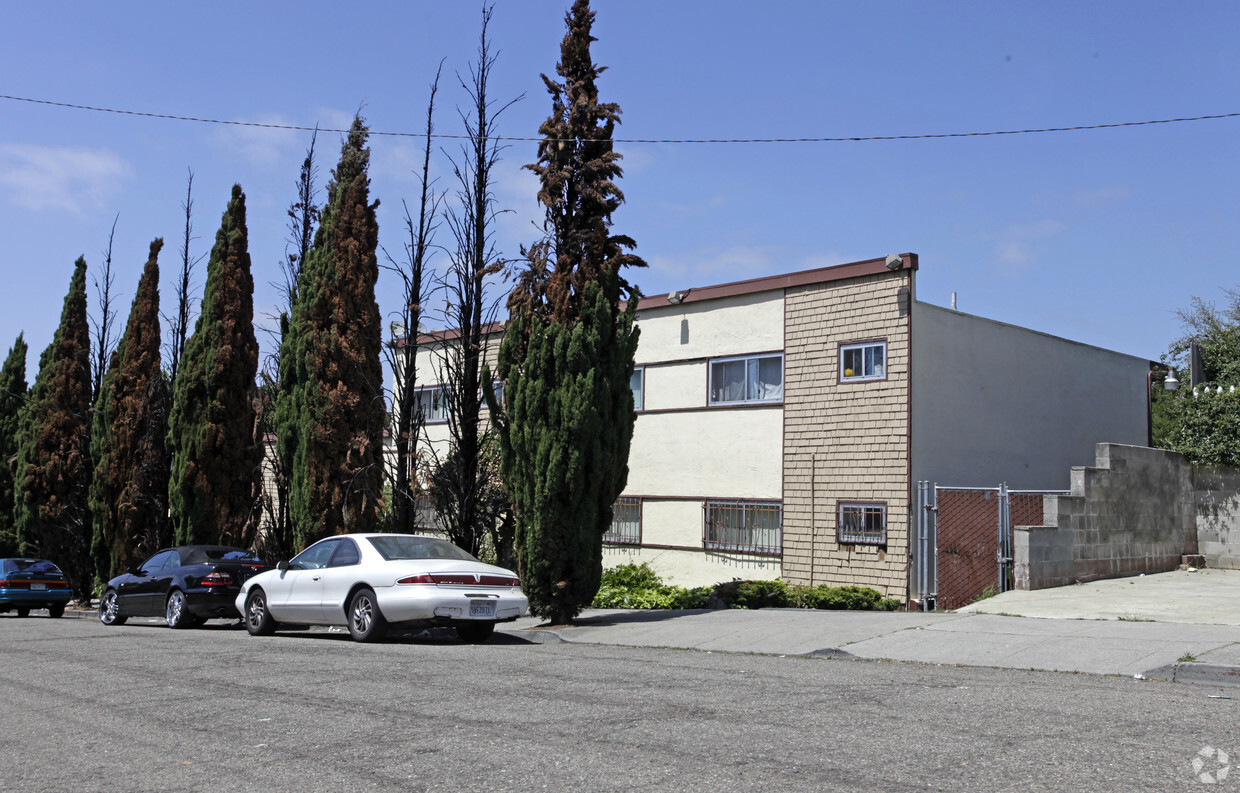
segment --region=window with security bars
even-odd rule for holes
[[[862,502],[839,502],[838,543],[886,545],[886,523],[887,511],[886,504]]]
[[[781,502],[728,500],[708,500],[704,506],[704,547],[708,549],[769,554],[778,554],[782,552],[782,506]]]
[[[641,499],[637,497],[619,497],[613,507],[613,519],[610,529],[604,534],[603,539],[605,543],[639,545],[641,541],[641,520],[642,514]]]

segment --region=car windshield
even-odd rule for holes
[[[448,542],[428,537],[401,535],[384,535],[366,538],[385,560],[424,559],[451,559],[469,561],[477,561],[477,559],[462,549]]]
[[[49,561],[34,559],[6,559],[3,564],[3,571],[7,573],[16,572],[43,573],[60,575],[62,572],[56,565]]]

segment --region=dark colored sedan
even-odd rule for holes
[[[192,545],[161,550],[125,574],[115,577],[107,583],[100,602],[99,617],[105,625],[121,625],[131,616],[163,616],[171,628],[184,628],[196,626],[211,618],[241,618],[234,604],[243,582],[250,577],[271,567],[246,550],[224,546]]]
[[[26,617],[32,609],[47,609],[50,617],[60,618],[72,596],[72,589],[68,577],[53,563],[47,560],[30,558],[0,558],[0,614],[14,609],[19,617]]]

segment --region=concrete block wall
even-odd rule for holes
[[[1202,467],[1194,468],[1193,477],[1198,553],[1204,556],[1207,568],[1240,569],[1240,470],[1221,466]]]
[[[1039,589],[1075,582],[1173,570],[1180,564],[1182,554],[1197,553],[1197,531],[1191,468],[1179,453],[1143,447],[1101,443],[1096,448],[1096,466],[1072,468],[1070,495],[1047,496],[1044,503],[1045,527],[1019,527],[1013,535],[1016,588]]]

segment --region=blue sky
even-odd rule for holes
[[[1197,296],[1216,301],[1240,281],[1233,260],[1240,174],[1240,118],[1083,131],[899,141],[719,144],[623,143],[626,204],[615,217],[615,231],[631,235],[650,267],[631,276],[647,295],[910,251],[920,254],[918,298],[945,306],[957,291],[961,310],[1144,357],[1157,358],[1180,330],[1174,311]],[[976,132],[1120,123],[1240,112],[1240,5],[1233,2],[830,2],[818,0],[596,0],[595,61],[610,67],[600,81],[601,96],[623,108],[622,139],[855,137]],[[0,94],[107,108],[235,121],[343,128],[358,107],[375,132],[421,131],[430,82],[444,59],[437,132],[460,133],[456,110],[468,102],[457,81],[475,57],[481,6],[462,2],[379,2],[352,6],[307,0],[299,3],[23,3],[7,8],[0,40]],[[285,219],[309,133],[136,117],[0,99],[0,269],[0,354],[22,330],[31,348],[28,378],[54,331],[75,258],[84,254],[94,274],[115,219],[114,268],[123,323],[151,239],[162,235],[165,309],[180,245],[187,172],[194,171],[194,256],[207,254],[234,181],[246,189],[258,322],[276,306]],[[499,56],[490,93],[500,103],[524,95],[500,120],[502,135],[533,138],[550,105],[538,74],[554,72],[568,0],[497,0],[490,35]],[[420,139],[377,135],[372,138],[372,195],[380,200],[380,243],[396,254],[401,246],[400,201],[414,201]],[[496,174],[501,220],[495,242],[506,256],[536,238],[536,182],[519,167],[534,160],[534,142],[512,142]],[[340,134],[319,134],[322,180],[338,158]],[[435,147],[440,187],[451,186],[443,153],[459,145],[446,139]],[[395,283],[381,276],[379,299],[385,313],[396,308]]]

